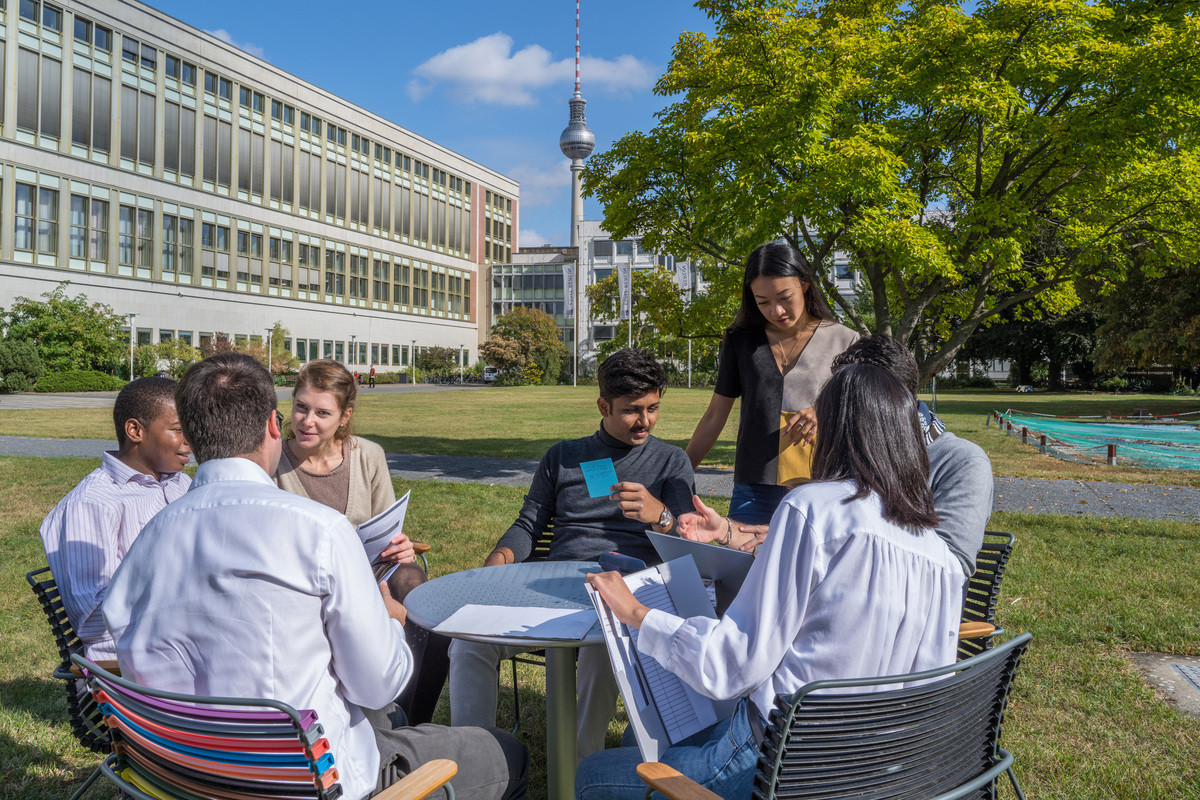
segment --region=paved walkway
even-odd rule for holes
[[[112,408],[118,392],[77,392],[60,394],[46,393],[26,393],[10,395],[0,395],[0,409],[9,410],[27,410],[69,408]],[[376,394],[393,394],[435,392],[487,388],[487,385],[471,384],[459,385],[409,384],[379,384],[374,388],[367,388],[365,384],[359,389],[361,397]],[[290,401],[292,396],[292,387],[276,387],[277,399]]]
[[[1200,522],[1200,488],[1074,480],[997,477],[995,481],[995,509],[1034,513],[1178,520]],[[508,458],[391,453],[387,457],[391,474],[402,479],[498,484],[528,487],[538,461]],[[0,436],[0,455],[61,456],[99,458],[106,449],[116,449],[114,441]],[[732,471],[701,466],[696,477],[697,489],[702,494],[729,498],[733,487]]]

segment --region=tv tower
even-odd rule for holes
[[[573,95],[569,102],[570,112],[569,123],[560,136],[560,148],[564,155],[571,160],[571,191],[570,246],[579,246],[579,224],[583,217],[581,175],[583,168],[583,160],[593,152],[595,145],[595,136],[586,124],[584,107],[586,103],[581,94],[579,73],[580,61],[579,12],[579,0],[576,0],[575,82]]]

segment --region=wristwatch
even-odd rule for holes
[[[658,520],[657,527],[662,528],[669,531],[675,519],[669,509],[664,506],[663,511]]]

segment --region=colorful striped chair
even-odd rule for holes
[[[111,736],[113,752],[100,767],[104,775],[126,796],[140,800],[225,800],[290,799],[335,800],[343,794],[334,757],[314,710],[297,710],[284,703],[267,699],[204,697],[149,689],[115,676],[76,654],[71,658],[82,671]],[[444,786],[448,800],[454,800],[449,781],[458,769],[451,760],[437,760],[424,765],[375,796],[383,800],[421,800]]]

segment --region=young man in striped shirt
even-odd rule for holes
[[[188,462],[191,452],[182,432],[174,400],[175,380],[151,376],[130,382],[119,392],[112,410],[119,450],[104,453],[101,466],[83,479],[46,517],[39,532],[69,618],[85,648],[85,655],[92,660],[116,660],[115,646],[105,627],[99,606],[115,570],[146,522],[166,505],[186,493],[191,479],[180,471]]]

